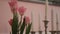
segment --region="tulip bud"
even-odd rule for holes
[[[13,19],[11,19],[8,21],[11,26],[12,26]]]
[[[29,17],[25,17],[25,22],[26,24],[30,24],[30,18]]]

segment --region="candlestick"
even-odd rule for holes
[[[48,5],[48,0],[46,0],[45,7],[45,18],[44,22],[45,30],[45,34],[47,34],[47,26],[48,22],[47,17]]]

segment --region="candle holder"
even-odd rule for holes
[[[49,21],[48,20],[44,20],[45,32],[45,34],[47,34],[47,25]]]

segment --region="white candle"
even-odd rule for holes
[[[45,19],[47,19],[47,15],[48,7],[48,0],[46,0],[45,7]]]

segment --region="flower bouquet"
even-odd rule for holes
[[[30,33],[32,23],[30,23],[30,18],[26,16],[24,16],[25,11],[26,11],[26,7],[25,9],[24,6],[22,6],[18,8],[17,5],[17,0],[11,0],[9,3],[9,5],[11,9],[12,15],[13,13],[13,19],[11,19],[8,21],[11,27],[12,32],[11,30],[10,34],[23,34],[23,33],[25,29],[25,34],[29,34],[29,31]],[[19,23],[18,16],[18,12],[21,17],[20,21]],[[25,17],[23,19],[22,16],[23,16]]]

